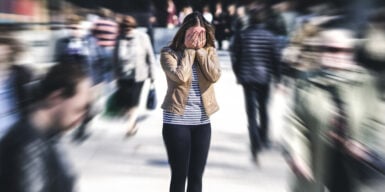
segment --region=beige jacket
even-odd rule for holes
[[[168,89],[165,98],[161,107],[165,110],[182,116],[187,102],[192,79],[192,66],[195,60],[198,62],[198,72],[199,84],[205,111],[208,116],[212,115],[214,112],[218,111],[219,107],[215,97],[213,84],[218,80],[221,74],[220,66],[215,48],[211,47],[206,48],[202,48],[198,50],[190,49],[186,49],[183,51],[175,51],[168,47],[164,47],[161,52],[161,56],[160,60],[162,68],[165,72],[168,86]]]

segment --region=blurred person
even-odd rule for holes
[[[291,46],[290,41],[296,28],[295,27],[297,17],[299,17],[299,13],[295,9],[295,2],[290,0],[285,0],[280,2],[279,2],[272,5],[272,9],[275,13],[276,17],[277,38],[278,42],[277,43],[280,48],[280,55],[282,63],[281,72],[282,70],[283,77],[282,79],[284,84],[287,86],[290,84],[290,78],[287,78],[287,75],[289,75],[290,67],[287,62],[282,61],[285,60],[284,51],[286,51],[288,46]],[[297,28],[301,28],[298,25]]]
[[[125,15],[122,20],[121,31],[124,32],[118,40],[116,45],[114,57],[116,61],[117,87],[116,98],[112,104],[113,109],[121,107],[122,109],[119,113],[123,114],[129,119],[128,124],[128,130],[127,134],[130,135],[135,133],[137,129],[137,121],[139,110],[138,106],[140,101],[142,90],[145,80],[150,79],[151,83],[154,83],[154,78],[156,61],[150,39],[147,34],[136,29],[137,25],[136,19],[133,16]]]
[[[233,36],[234,33],[232,25],[238,17],[237,14],[237,8],[235,4],[230,4],[229,6],[228,4],[227,11],[227,15],[228,13],[227,19],[227,23],[226,21],[227,27],[225,28],[229,29],[227,31],[227,35],[226,39],[228,40],[229,39]]]
[[[150,6],[150,14],[148,18],[147,29],[147,31],[146,31],[150,38],[150,41],[154,51],[155,53],[155,46],[154,27],[158,25],[158,20],[155,13],[156,13],[156,9],[155,4],[154,6],[153,3]]]
[[[305,108],[302,104],[302,99],[298,95],[302,93],[310,93],[306,89],[302,89],[305,85],[308,79],[318,75],[321,67],[319,62],[321,52],[318,48],[322,47],[319,37],[320,27],[312,22],[309,21],[295,31],[294,36],[290,40],[290,44],[285,48],[283,60],[290,65],[291,73],[289,77],[292,79],[290,86],[291,91],[287,101],[288,107],[286,113],[286,126],[284,130],[282,144],[284,152],[284,156],[291,169],[293,174],[289,179],[289,191],[317,191],[309,188],[309,186],[315,178],[314,177],[318,178],[317,174],[313,175],[310,169],[316,167],[317,165],[308,166],[313,158],[309,160],[310,156],[319,157],[317,153],[312,154],[310,150],[302,148],[302,143],[307,141],[306,137],[302,138],[306,141],[300,140],[303,134],[307,133],[316,135],[318,131],[308,130],[300,123],[305,122],[312,122],[312,120],[308,120],[307,117],[301,117],[296,110],[300,108]],[[319,143],[314,142],[314,146]],[[319,191],[323,191],[324,185],[322,189]]]
[[[383,134],[381,130],[382,123],[376,115],[381,115],[381,103],[378,99],[379,91],[374,82],[371,71],[358,65],[354,59],[354,49],[357,42],[354,38],[358,32],[351,29],[346,16],[333,7],[328,7],[329,14],[314,16],[308,19],[304,28],[306,32],[299,35],[294,35],[297,46],[301,44],[299,40],[306,41],[306,35],[311,34],[312,39],[317,39],[317,43],[311,44],[307,43],[298,47],[297,51],[290,52],[296,57],[290,58],[300,70],[296,70],[295,79],[294,96],[288,116],[288,130],[292,130],[287,133],[287,160],[294,174],[291,178],[291,191],[381,191],[383,187],[382,163],[383,146],[379,144],[383,138]],[[337,18],[329,13],[339,13]],[[318,25],[315,29],[310,23]],[[375,63],[370,60],[363,63]],[[378,38],[375,44],[380,44]],[[377,185],[373,187],[373,181]]]
[[[249,16],[247,12],[246,11],[246,6],[242,5],[236,7],[235,14],[233,19],[230,25],[232,33],[229,44],[229,52],[230,50],[230,53],[233,48],[234,44],[234,40],[235,38],[238,34],[249,26]]]
[[[245,6],[238,6],[236,9],[236,16],[231,25],[233,33],[233,37],[239,32],[247,28],[248,24],[249,24],[248,20],[248,13],[247,15]]]
[[[59,61],[60,60],[64,57],[75,55],[81,56],[84,57],[88,56],[89,52],[87,45],[88,45],[85,38],[86,32],[85,34],[85,29],[81,24],[82,20],[80,16],[76,15],[72,15],[67,18],[66,28],[68,32],[68,35],[60,39],[56,42],[55,52],[54,53],[55,61]]]
[[[295,2],[291,0],[285,0],[283,1],[272,5],[272,9],[282,16],[282,19],[284,23],[286,34],[289,38],[295,29],[295,21],[299,14],[295,9]]]
[[[161,65],[165,73],[167,81],[168,89],[162,105],[163,113],[163,138],[165,145],[171,170],[171,177],[170,192],[181,192],[185,191],[186,177],[188,182],[187,187],[187,191],[192,192],[198,192],[202,191],[202,178],[208,155],[211,135],[211,125],[209,117],[219,109],[214,93],[214,89],[213,84],[219,79],[221,72],[217,54],[215,48],[214,30],[212,25],[205,20],[200,12],[194,12],[186,17],[182,25],[169,46],[163,48],[161,52]]]
[[[149,36],[151,44],[153,48],[154,54],[155,52],[155,40],[154,33],[155,29],[154,31],[154,26],[156,26],[157,20],[155,16],[150,16],[148,21],[147,30],[146,32]]]
[[[0,27],[1,31],[0,32],[0,123],[0,140],[9,131],[10,127],[26,114],[27,110],[27,106],[29,105],[31,99],[29,93],[27,85],[32,81],[33,75],[31,72],[31,70],[24,66],[17,64],[17,58],[22,51],[22,47],[21,43],[12,37],[12,31],[7,31],[8,26],[4,29]]]
[[[312,52],[314,60],[300,60],[300,62],[312,62],[307,65],[315,65],[306,73],[296,80],[296,84],[292,106],[288,118],[289,131],[287,160],[295,175],[291,179],[291,191],[323,191],[327,190],[331,192],[344,191],[355,191],[355,183],[352,174],[355,167],[350,167],[351,156],[346,147],[350,138],[355,136],[364,127],[369,108],[366,101],[370,92],[370,76],[367,70],[357,65],[354,60],[355,35],[353,31],[343,26],[327,26],[335,21],[334,19],[320,24],[320,30],[314,34],[319,42],[313,46],[307,46],[304,50]],[[318,73],[309,73],[311,69],[316,72],[318,66]]]
[[[82,25],[82,21],[80,17],[76,15],[72,15],[68,20],[67,28],[69,31],[69,35],[58,40],[56,45],[55,56],[57,62],[63,59],[80,58],[85,61],[82,66],[92,80],[93,82],[93,87],[94,103],[102,96],[102,92],[103,72],[103,61],[101,61],[103,56],[100,52],[97,42],[96,38],[91,34],[86,34],[86,28]],[[73,137],[74,141],[84,141],[91,134],[86,132],[86,128],[88,124],[96,114],[96,111],[87,110],[89,112],[81,125],[77,129],[74,133]]]
[[[293,175],[289,179],[289,183],[290,191],[324,191],[324,177],[320,172],[327,168],[322,162],[325,162],[320,158],[325,158],[326,150],[314,150],[326,148],[321,139],[316,139],[320,131],[317,126],[310,126],[316,123],[313,118],[306,116],[309,113],[303,112],[304,108],[311,110],[317,110],[317,107],[310,106],[302,100],[306,95],[310,95],[316,98],[321,96],[319,92],[315,93],[306,87],[311,87],[308,80],[317,77],[321,70],[321,64],[320,60],[322,52],[321,53],[322,42],[320,35],[321,29],[320,24],[312,19],[300,26],[294,33],[287,48],[285,48],[283,60],[290,66],[290,73],[288,77],[291,79],[290,84],[290,91],[288,95],[288,106],[286,114],[286,126],[284,130],[282,144],[285,158],[292,170]]]
[[[116,43],[116,40],[119,34],[119,27],[117,22],[116,22],[112,11],[106,8],[100,8],[99,13],[99,18],[95,21],[92,33],[93,33],[97,40],[98,49],[103,61],[104,79],[104,83],[106,84],[106,88],[109,93],[111,90],[109,83],[114,80],[114,75],[113,69],[114,65],[113,60],[113,54]]]
[[[208,5],[205,5],[203,8],[202,13],[204,18],[210,23],[214,22],[213,21],[213,16],[211,12],[210,13],[210,9]]]
[[[384,119],[385,101],[385,63],[384,50],[383,46],[385,42],[385,31],[384,27],[385,22],[384,5],[370,9],[368,25],[364,30],[364,35],[357,47],[355,54],[356,61],[362,66],[369,70],[370,77],[370,88],[365,90],[364,98],[365,104],[365,109],[360,120],[362,126],[357,128],[345,143],[346,150],[348,154],[353,157],[353,163],[350,164],[350,169],[354,171],[355,187],[356,191],[380,191],[384,189],[385,173],[385,147],[383,141],[385,137],[385,123]]]
[[[276,5],[273,4],[269,9],[268,21],[266,22],[267,24],[267,28],[275,34],[276,36],[277,43],[275,44],[278,46],[280,57],[281,57],[282,50],[283,50],[287,43],[288,33],[286,23],[286,21],[282,12],[284,12],[285,7],[284,6],[285,4],[281,2]]]
[[[167,28],[173,28],[178,25],[178,21],[177,10],[175,5],[173,1],[174,0],[167,0]]]
[[[249,17],[247,13],[246,12],[246,6],[241,5],[236,7],[236,11],[233,19],[230,26],[231,26],[232,34],[230,38],[229,45],[229,49],[230,53],[233,48],[234,44],[234,40],[237,35],[242,31],[248,27],[249,23]]]
[[[218,50],[222,50],[223,46],[223,41],[226,40],[230,31],[229,26],[229,17],[226,11],[223,11],[222,3],[218,2],[216,5],[216,9],[214,14],[213,23],[215,27],[215,37],[217,41],[218,46]]]
[[[250,14],[250,26],[235,37],[231,52],[232,67],[238,83],[242,85],[244,91],[246,112],[248,121],[248,126],[250,141],[250,148],[253,161],[259,162],[257,156],[262,147],[269,147],[270,143],[268,136],[269,127],[268,123],[269,119],[267,106],[270,93],[270,85],[272,77],[274,74],[276,84],[280,81],[279,61],[276,44],[276,39],[273,33],[266,29],[264,24],[264,20],[266,16],[266,12],[263,10],[256,10]]]
[[[0,187],[1,191],[21,191],[68,192],[75,191],[75,174],[68,161],[66,156],[60,148],[59,141],[60,135],[66,131],[78,125],[84,118],[89,101],[90,95],[89,90],[92,83],[80,66],[78,61],[63,61],[51,68],[46,75],[40,82],[38,100],[31,106],[31,110],[26,117],[16,123],[0,143]]]
[[[182,24],[185,17],[193,12],[193,8],[190,6],[185,6],[185,8],[184,6],[180,12],[179,11],[178,20],[180,26]]]
[[[272,7],[268,7],[268,15],[266,21],[266,27],[276,35],[281,38],[286,36],[287,34],[286,28],[286,24],[283,17],[278,10],[273,9]]]

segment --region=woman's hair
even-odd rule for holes
[[[111,18],[113,17],[113,13],[110,9],[102,7],[100,7],[98,11],[98,15],[101,17],[106,18]]]
[[[62,90],[62,97],[66,98],[70,98],[76,94],[76,90],[78,83],[87,78],[87,74],[84,68],[85,64],[85,59],[82,57],[76,56],[73,56],[60,59],[59,63],[51,67],[41,81],[40,84],[39,94],[37,100],[42,100],[48,97],[49,95],[58,90]]]
[[[128,15],[126,15],[122,17],[122,21],[120,23],[120,27],[121,31],[123,34],[127,32],[127,30],[129,30],[133,29],[137,27],[137,23],[136,19],[132,16]]]
[[[206,20],[204,18],[200,12],[196,11],[194,11],[194,12],[186,16],[181,26],[174,37],[170,45],[170,48],[174,50],[181,50],[185,48],[184,42],[185,38],[186,31],[191,27],[193,27],[197,25],[199,25],[205,28],[206,32],[206,43],[205,47],[212,46],[210,47],[215,47],[215,42],[214,27]]]

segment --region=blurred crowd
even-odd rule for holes
[[[383,81],[385,61],[381,55],[385,55],[382,48],[384,33],[384,11],[382,3],[373,1],[365,3],[357,1],[343,4],[339,2],[322,2],[313,4],[307,8],[307,14],[287,10],[288,6],[283,4],[278,4],[273,7],[280,12],[280,16],[284,24],[286,33],[276,32],[281,64],[280,70],[282,75],[281,81],[285,86],[284,90],[288,96],[288,107],[285,111],[285,117],[283,135],[284,156],[293,173],[290,182],[292,191],[382,191],[384,175],[384,153],[382,144],[385,137],[384,132],[385,125],[384,116]]]
[[[291,169],[290,191],[318,192],[383,191],[385,178],[385,62],[385,4],[380,1],[318,1],[301,7],[296,0],[283,0],[272,3],[261,1],[253,1],[249,3],[235,3],[224,6],[219,1],[213,10],[206,4],[200,11],[205,19],[215,27],[216,49],[230,52],[232,68],[237,81],[243,87],[250,140],[250,150],[253,161],[258,164],[258,156],[261,151],[271,149],[272,143],[269,138],[270,119],[274,120],[276,114],[268,114],[269,99],[273,92],[277,91],[285,95],[287,105],[283,124],[281,146],[284,158]],[[95,15],[85,18],[75,14],[66,16],[66,35],[55,42],[54,64],[42,74],[34,74],[31,69],[16,62],[24,47],[12,35],[18,28],[8,24],[0,24],[0,191],[72,191],[75,185],[75,177],[58,144],[61,134],[70,129],[74,129],[73,142],[83,142],[91,133],[86,129],[90,121],[99,113],[112,118],[119,116],[127,120],[127,136],[136,134],[139,111],[138,107],[145,82],[155,83],[156,59],[154,49],[154,35],[150,24],[145,31],[139,30],[136,18],[130,15],[114,12],[102,7]],[[179,28],[186,16],[195,11],[192,6],[186,6],[178,13],[173,1],[168,0],[167,28]],[[100,99],[108,97],[102,110],[97,104]],[[156,23],[156,17],[150,17],[150,23]],[[225,40],[230,43],[227,48],[224,44]]]
[[[68,130],[76,128],[72,136],[74,142],[82,142],[89,137],[90,133],[86,128],[88,124],[96,115],[101,114],[108,118],[120,118],[125,119],[126,123],[127,136],[135,134],[138,115],[138,108],[143,86],[146,80],[154,82],[155,57],[150,38],[147,33],[137,30],[137,22],[135,18],[129,15],[115,15],[112,11],[102,7],[92,23],[85,24],[86,20],[79,15],[69,15],[65,24],[66,34],[56,40],[53,53],[54,63],[41,72],[36,72],[32,66],[20,64],[18,58],[23,49],[23,44],[17,40],[13,34],[19,30],[17,25],[7,24],[1,25],[0,38],[1,57],[0,62],[1,69],[0,156],[0,191],[73,191],[75,187],[75,175],[58,144],[61,136]],[[97,104],[102,98],[107,98],[101,107]]]

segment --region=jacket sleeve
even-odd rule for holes
[[[15,183],[16,187],[17,187],[18,191],[25,192],[49,192],[49,178],[47,178],[46,172],[48,171],[45,166],[44,160],[42,155],[39,152],[33,151],[37,149],[25,149],[19,154],[17,160],[16,165],[20,165],[13,168],[17,169],[15,171],[18,176],[17,183]]]
[[[230,55],[233,72],[237,75],[238,73],[238,67],[242,51],[241,49],[242,47],[240,46],[241,44],[240,32],[239,32],[234,35],[230,48]]]
[[[148,64],[149,68],[149,77],[150,79],[154,79],[155,77],[155,69],[156,61],[153,49],[149,36],[146,34],[145,33],[144,41],[146,52],[146,63]]]
[[[27,115],[28,110],[27,112],[28,107],[31,103],[34,98],[32,96],[31,84],[33,81],[33,75],[31,69],[25,66],[19,65],[13,65],[12,67],[12,71],[13,81],[12,85],[15,89],[14,93],[16,97],[16,104],[20,113],[23,115]]]
[[[192,74],[192,65],[194,61],[195,57],[195,50],[191,49],[186,49],[183,51],[183,55],[181,59],[178,59],[178,58],[175,52],[169,48],[167,47],[162,49],[161,54],[161,65],[167,77],[176,82],[179,84],[181,84],[185,83],[191,78]]]
[[[211,82],[216,82],[219,78],[221,75],[221,70],[217,54],[215,50],[215,48],[211,47],[206,50],[203,48],[197,50],[196,55],[201,70],[207,80]]]
[[[58,39],[55,43],[54,52],[53,56],[54,62],[58,62],[63,56],[65,53],[68,39],[66,38],[62,38]]]
[[[273,74],[275,78],[275,82],[278,83],[282,82],[281,81],[282,66],[281,57],[281,56],[278,39],[274,36],[273,35],[271,42],[272,40],[271,44],[272,46],[271,55],[273,67]]]

